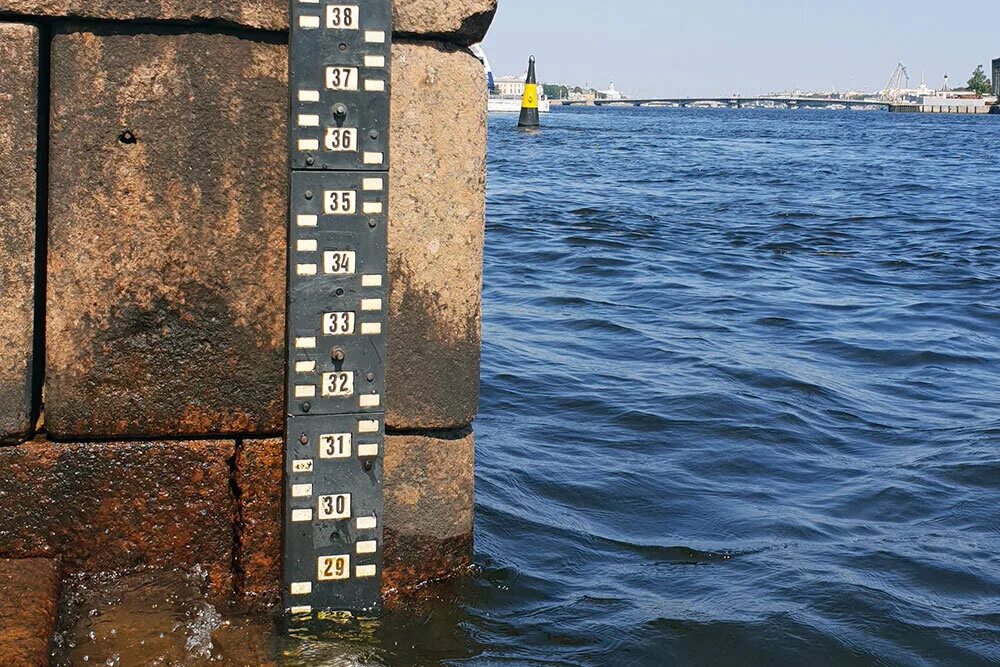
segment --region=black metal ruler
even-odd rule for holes
[[[385,368],[387,315],[387,249],[391,16],[391,0],[356,0],[347,4],[322,0],[291,0],[290,65],[290,204],[288,266],[285,468],[284,473],[284,607],[295,614],[329,611],[369,614],[378,610],[381,591]]]

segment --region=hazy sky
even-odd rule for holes
[[[500,0],[500,8],[484,46],[498,75],[521,73],[530,54],[537,55],[539,78],[548,83],[568,83],[605,88],[611,79],[630,96],[754,94],[796,88],[811,90],[879,89],[884,86],[897,62],[907,65],[914,88],[925,72],[928,85],[938,88],[947,72],[953,85],[964,85],[976,65],[983,64],[989,72],[991,59],[1000,57],[1000,3],[995,0],[765,0],[757,2],[717,0]]]

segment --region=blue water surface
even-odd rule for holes
[[[540,135],[517,133],[513,116],[491,117],[482,407],[477,426],[477,570],[446,622],[448,640],[426,639],[424,658],[453,664],[516,665],[818,664],[973,665],[1000,661],[1000,117],[925,116],[843,111],[561,109],[544,118]]]

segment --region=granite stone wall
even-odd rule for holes
[[[279,595],[281,450],[287,187],[287,8],[285,0],[141,0],[0,0],[0,154],[0,452],[0,558],[57,558],[66,573],[200,565],[218,592],[273,603]],[[471,558],[473,474],[472,420],[477,413],[485,188],[486,96],[483,67],[464,47],[482,38],[496,9],[496,0],[395,0],[391,140],[390,311],[387,401],[385,591],[390,594],[461,570]]]

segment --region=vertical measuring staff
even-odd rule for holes
[[[285,609],[297,614],[324,611],[370,614],[379,608],[382,572],[384,415],[387,302],[388,136],[390,88],[391,0],[356,0],[351,5],[313,0],[292,0],[290,46],[290,199],[287,320],[286,421],[284,460],[283,571]]]

